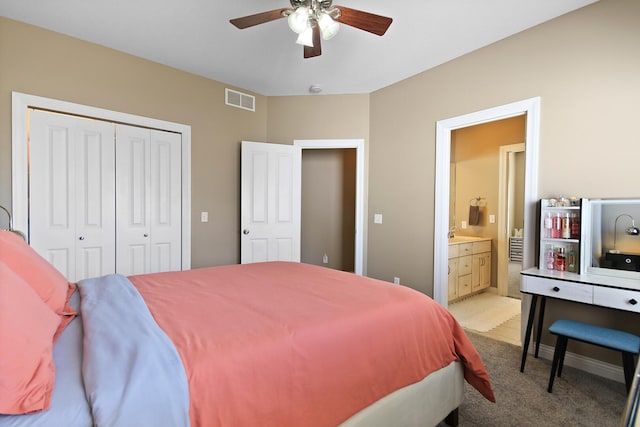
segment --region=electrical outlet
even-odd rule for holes
[[[393,282],[395,284],[400,284],[400,278],[398,277],[394,277]]]
[[[463,221],[465,220],[461,221],[461,227],[462,229],[466,229],[467,227],[467,221]]]
[[[374,214],[374,223],[377,224],[382,224],[383,220],[383,218],[382,214]]]
[[[328,259],[328,255],[325,253],[323,256],[323,262],[324,264],[328,264],[329,260]]]
[[[493,224],[494,223],[496,222],[496,218],[494,214],[490,214],[492,215],[489,215],[489,223]]]
[[[208,212],[201,212],[201,222],[208,222]]]

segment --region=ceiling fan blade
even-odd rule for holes
[[[282,12],[288,9],[284,9],[280,8],[282,9],[278,9],[238,18],[232,19],[231,18],[230,23],[240,29],[244,29],[250,27],[268,22],[282,18],[283,18]]]
[[[321,38],[320,29],[319,25],[316,25],[312,27],[313,33],[313,47],[304,46],[304,58],[309,58],[313,57],[320,56],[322,52],[321,49]]]
[[[336,6],[341,12],[341,16],[336,21],[380,36],[384,35],[391,24],[393,20],[391,18],[341,6]]]

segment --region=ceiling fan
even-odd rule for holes
[[[291,8],[282,8],[230,20],[230,23],[240,29],[246,28],[287,17],[290,28],[299,35],[296,43],[304,45],[304,58],[309,58],[321,55],[321,39],[328,40],[335,36],[339,29],[341,23],[381,36],[385,33],[392,22],[391,18],[378,15],[342,6],[332,6],[332,0],[290,0]]]

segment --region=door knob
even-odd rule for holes
[[[144,233],[143,237],[144,235],[144,237],[148,237],[148,233]]]
[[[247,229],[244,229],[243,232],[244,235],[247,235],[251,232]]]
[[[81,241],[85,239],[85,237],[84,236],[80,236],[79,239],[80,241],[81,239]]]

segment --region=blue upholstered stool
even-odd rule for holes
[[[626,332],[589,324],[577,321],[560,319],[556,321],[550,326],[549,330],[552,334],[557,335],[557,340],[553,358],[551,373],[548,386],[548,392],[551,393],[554,380],[557,372],[557,377],[561,376],[563,364],[569,338],[607,348],[619,351],[622,353],[625,384],[628,392],[631,385],[635,368],[634,363],[634,356],[640,352],[640,337]]]

